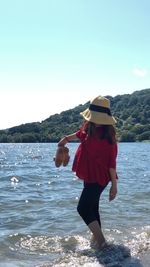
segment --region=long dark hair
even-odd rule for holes
[[[83,125],[83,130],[88,134],[86,135],[96,137],[102,140],[105,139],[111,144],[115,144],[117,141],[116,134],[116,130],[114,126],[112,125],[99,125],[98,127],[95,123],[91,122],[85,121]],[[102,130],[98,136],[97,132],[97,128],[100,127],[102,128]]]

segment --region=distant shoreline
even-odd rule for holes
[[[36,122],[23,124],[19,126],[14,127],[4,130],[0,130],[0,143],[41,143],[58,142],[64,135],[69,134],[76,131],[80,128],[83,123],[83,119],[80,115],[80,111],[81,112],[89,107],[89,101],[83,105],[80,105],[72,109],[64,111],[59,114],[55,114],[41,122]],[[116,119],[117,122],[116,127],[117,134],[119,142],[150,142],[150,89],[144,89],[146,90],[136,91],[129,95],[119,95],[114,97],[108,96],[106,97],[110,99],[112,113]]]

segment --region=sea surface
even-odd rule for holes
[[[91,235],[87,227],[77,213],[76,208],[83,186],[82,181],[78,179],[71,170],[72,163],[78,144],[73,143],[68,144],[71,158],[67,167],[56,168],[53,159],[56,149],[57,144],[52,143],[42,144],[0,144],[0,267],[77,267],[81,266],[88,267],[150,267],[150,159],[150,143],[120,143],[117,163],[117,167],[119,179],[118,186],[118,196],[113,202],[108,202],[109,184],[101,196],[100,209],[103,231],[109,245],[103,251],[99,251],[91,246]]]

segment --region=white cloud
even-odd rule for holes
[[[148,73],[148,71],[144,69],[136,68],[134,68],[132,72],[133,72],[134,75],[141,77],[145,77]]]

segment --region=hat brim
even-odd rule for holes
[[[109,115],[105,113],[98,112],[89,110],[90,109],[87,109],[79,114],[86,120],[97,124],[106,125],[113,125],[117,122],[115,118],[114,117]]]

